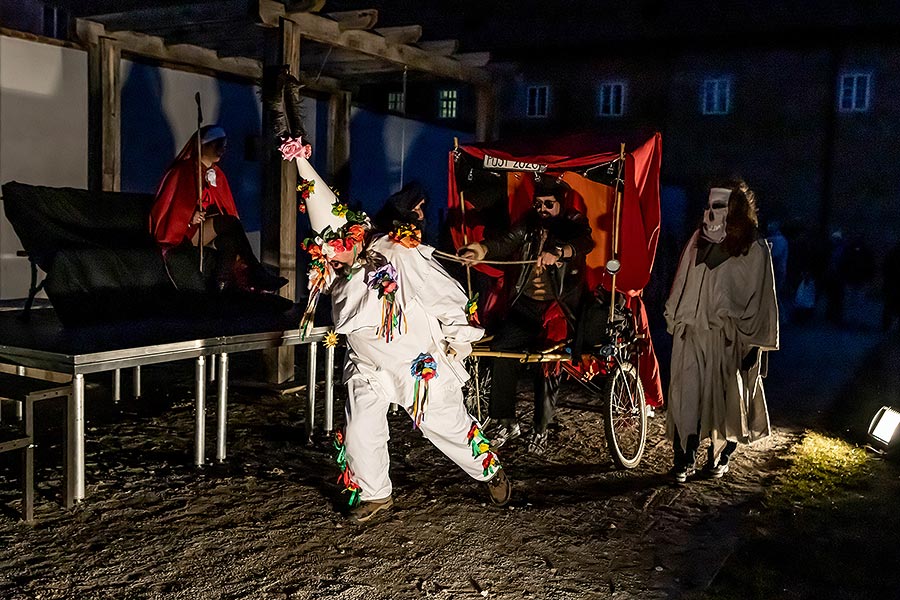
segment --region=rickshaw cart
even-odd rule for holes
[[[586,258],[585,282],[592,295],[570,335],[540,352],[497,352],[479,346],[473,352],[471,389],[479,416],[487,382],[478,358],[487,356],[517,358],[523,362],[557,363],[574,380],[584,386],[603,412],[605,433],[613,462],[620,468],[636,468],[646,445],[647,406],[660,407],[663,403],[659,373],[641,293],[651,274],[660,226],[659,185],[661,138],[659,133],[632,139],[610,139],[588,133],[552,139],[457,146],[450,154],[448,216],[452,240],[457,248],[503,230],[523,217],[531,207],[534,176],[559,178],[571,187],[571,205],[588,217],[596,247]],[[503,315],[504,274],[500,265],[486,261],[472,267],[483,275],[474,277],[476,285],[487,278],[488,286],[481,285],[478,316],[488,326]],[[469,292],[473,296],[473,274],[467,269]]]

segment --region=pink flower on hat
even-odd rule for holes
[[[279,148],[284,160],[288,161],[292,161],[299,157],[310,159],[312,151],[311,145],[303,143],[302,138],[287,138]]]

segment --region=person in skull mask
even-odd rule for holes
[[[768,245],[758,234],[755,196],[743,181],[735,180],[711,187],[702,224],[693,235],[683,251],[665,311],[668,331],[674,336],[667,417],[667,435],[673,443],[674,457],[673,478],[681,484],[695,474],[695,464],[700,440],[711,438],[705,470],[708,477],[719,478],[728,472],[730,458],[738,443],[749,443],[769,435],[770,428],[762,380],[765,374],[765,351],[777,350],[779,343],[778,311],[772,262]]]
[[[567,206],[568,186],[554,176],[538,175],[535,181],[532,211],[521,221],[504,234],[462,247],[459,251],[460,256],[473,262],[485,259],[532,261],[528,264],[515,266],[519,273],[510,273],[511,281],[515,282],[508,310],[491,344],[493,350],[521,351],[530,346],[546,348],[549,342],[567,339],[566,322],[572,322],[578,312],[583,293],[584,258],[594,247],[590,224],[583,214]],[[521,434],[515,412],[515,396],[520,364],[519,359],[496,358],[493,362],[492,385],[489,413],[500,425],[493,437],[494,446],[499,446]],[[548,446],[548,427],[553,421],[560,379],[559,373],[543,368],[534,377],[535,412],[529,452],[543,454]],[[563,329],[556,335],[549,334],[561,324]]]

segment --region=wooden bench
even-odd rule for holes
[[[71,393],[71,386],[34,378],[0,372],[0,406],[4,400],[21,403],[23,416],[17,432],[11,436],[0,438],[0,453],[15,451],[22,451],[22,474],[21,478],[23,497],[22,515],[24,520],[29,521],[33,520],[34,504],[34,402],[52,398],[68,397]]]

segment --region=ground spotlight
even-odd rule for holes
[[[900,412],[888,406],[883,406],[876,414],[872,420],[868,430],[869,444],[872,448],[880,452],[886,452],[900,440],[900,434],[897,433],[900,428]]]

